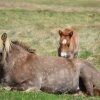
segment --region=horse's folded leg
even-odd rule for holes
[[[93,84],[89,81],[88,81],[83,84],[87,87],[86,88],[88,95],[93,96],[94,96],[93,89]]]
[[[39,92],[42,91],[38,88],[34,87],[29,87],[29,88],[24,91],[27,92]]]
[[[80,91],[76,93],[75,92],[74,96],[84,96],[85,98],[86,94],[84,92]]]
[[[13,90],[24,91],[25,89],[25,87],[19,86],[14,86],[16,87],[12,87],[11,90],[12,92]]]
[[[2,88],[5,90],[10,91],[12,88],[10,86],[6,86]]]

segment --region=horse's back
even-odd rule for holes
[[[38,69],[38,72],[36,72],[40,74],[41,72],[41,76],[42,82],[41,89],[45,90],[43,91],[48,90],[50,93],[50,91],[55,92],[68,92],[75,91],[77,89],[78,85],[78,83],[79,75],[80,71],[76,69],[78,68],[69,60],[63,58],[57,57],[47,57],[37,56],[39,57],[35,59],[37,59],[37,65],[36,65]],[[35,62],[36,64],[36,61]]]

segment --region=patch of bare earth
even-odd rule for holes
[[[89,11],[92,12],[90,11],[95,12],[100,12],[100,8],[98,7],[67,7],[59,5],[50,5],[36,4],[31,3],[19,2],[7,2],[4,1],[0,2],[0,9],[20,9],[31,10],[35,11],[33,10],[45,10],[59,12],[82,12]]]

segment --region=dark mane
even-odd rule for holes
[[[36,50],[31,48],[26,44],[20,41],[16,40],[15,40],[10,41],[14,44],[18,45],[23,48],[27,51],[31,53],[34,53],[34,55]]]

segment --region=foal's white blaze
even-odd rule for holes
[[[67,42],[67,40],[65,38],[62,42],[62,44],[66,44]]]
[[[61,57],[67,57],[67,53],[65,52],[61,52]]]

